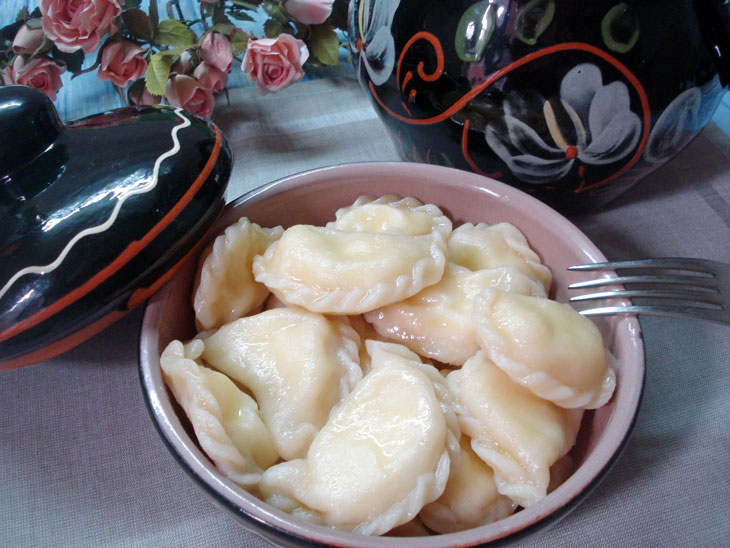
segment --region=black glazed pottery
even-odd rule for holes
[[[224,192],[232,167],[232,154],[218,127],[183,110],[161,106],[120,108],[63,125],[48,97],[26,86],[0,87],[0,253],[0,369],[19,367],[51,357],[79,344],[143,302],[163,284],[201,241],[224,206]]]
[[[583,211],[606,204],[679,152],[709,122],[730,83],[730,1],[721,0],[458,0],[446,3],[439,0],[351,0],[349,39],[360,82],[387,126],[404,159],[452,166],[486,175],[512,185],[563,211]]]

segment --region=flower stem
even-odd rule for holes
[[[179,20],[184,21],[185,19],[183,15],[179,0],[173,0],[173,4],[177,11]]]
[[[201,17],[200,21],[206,32],[209,28],[206,21],[206,19],[205,9],[206,3],[205,2],[201,2],[200,5],[200,13]]]

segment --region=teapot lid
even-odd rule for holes
[[[40,92],[23,86],[0,86],[0,123],[6,131],[0,133],[0,248],[0,368],[7,369],[42,361],[81,343],[146,300],[177,270],[192,251],[197,249],[224,206],[224,194],[233,165],[232,151],[217,126],[180,108],[164,106],[123,107],[62,125],[52,102]]]

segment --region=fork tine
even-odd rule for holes
[[[676,285],[687,285],[694,288],[699,287],[716,290],[716,283],[714,278],[706,276],[683,276],[679,275],[673,276],[664,276],[660,275],[654,276],[642,275],[636,276],[619,276],[611,278],[601,278],[578,282],[569,285],[567,289],[578,289],[591,288],[609,285],[621,285],[631,283],[667,284]]]
[[[569,266],[568,270],[587,271],[592,271],[639,268],[646,269],[651,268],[685,270],[713,274],[713,268],[714,262],[706,259],[684,258],[653,258],[651,259],[645,259],[622,261],[612,261],[601,263],[595,263]]]
[[[574,296],[569,299],[570,302],[580,302],[607,299],[622,298],[633,298],[637,297],[642,298],[683,300],[710,305],[718,306],[722,306],[722,302],[717,292],[698,291],[674,289],[656,289],[611,290],[585,294]]]
[[[622,314],[646,314],[696,319],[701,319],[714,322],[726,324],[730,324],[727,315],[721,310],[717,309],[694,307],[684,307],[668,305],[629,305],[625,306],[619,305],[613,306],[599,307],[580,311],[580,314],[587,316],[600,316]]]

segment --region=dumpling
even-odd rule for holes
[[[362,376],[358,361],[358,336],[345,322],[331,320],[319,314],[300,309],[276,308],[226,324],[217,331],[204,339],[205,347],[202,356],[207,363],[237,381],[251,391],[259,405],[263,422],[267,425],[278,453],[286,460],[304,456],[311,441],[326,421],[331,409],[343,399]]]
[[[459,369],[451,372],[445,378],[455,400],[457,415],[463,433],[471,438],[471,446],[475,453],[494,470],[494,477],[498,491],[523,507],[528,507],[546,495],[550,477],[550,467],[574,446],[582,415],[582,410],[565,409],[539,397],[512,380],[480,351]]]
[[[549,268],[542,264],[538,255],[531,249],[527,240],[520,230],[512,224],[504,222],[493,225],[465,223],[456,228],[451,234],[448,241],[448,253],[450,261],[475,271],[480,270],[507,266],[514,267],[531,279],[539,282],[545,290],[545,297],[549,293],[552,277]]]
[[[515,381],[523,385],[538,395],[563,407],[598,408],[609,400],[615,387],[615,375],[609,354],[604,347],[601,334],[595,325],[568,305],[549,300],[487,289],[474,300],[474,325],[478,342],[492,360]]]
[[[493,287],[525,294],[543,294],[544,290],[540,284],[530,279],[513,267],[495,268],[473,272],[467,268],[448,262],[441,281],[424,289],[415,295],[403,301],[381,307],[364,315],[366,320],[370,322],[381,336],[395,340],[421,355],[452,365],[461,365],[479,349],[472,323],[473,298],[485,288]]]
[[[366,341],[372,357],[372,369],[333,412],[312,443],[306,458],[277,464],[264,473],[260,485],[265,500],[276,507],[325,525],[361,534],[380,535],[413,519],[425,504],[437,499],[445,488],[453,458],[458,459],[458,430],[448,390],[440,374],[403,346],[373,341]]]
[[[172,341],[161,354],[160,364],[166,383],[189,419],[199,443],[203,450],[223,473],[234,481],[244,486],[253,486],[257,484],[263,471],[277,461],[279,457],[266,427],[261,420],[256,402],[248,395],[240,390],[228,377],[201,365],[198,361],[203,351],[204,343],[197,338],[185,346],[179,341]]]
[[[263,228],[244,217],[220,234],[202,255],[196,279],[193,301],[195,315],[199,328],[206,329],[215,328],[246,315],[261,305],[270,293],[263,284],[255,282],[251,268],[254,256],[262,254],[271,243],[279,238],[283,232],[283,227]]]
[[[359,349],[359,363],[364,375],[370,370],[371,362],[371,357],[367,350],[366,341],[370,339],[388,342],[384,337],[380,336],[373,326],[365,320],[364,315],[355,315],[351,316],[341,316],[342,319],[346,318],[350,325],[359,335],[361,343]]]
[[[483,525],[502,519],[512,514],[517,506],[510,498],[500,494],[495,483],[493,470],[474,453],[468,437],[462,435],[460,443],[461,455],[460,463],[450,476],[445,490],[439,499],[425,506],[419,515],[424,524],[433,531],[441,534],[456,532]]]
[[[296,225],[286,230],[280,239],[272,244],[263,255],[254,258],[253,269],[256,281],[263,283],[282,301],[317,312],[333,314],[360,314],[384,305],[404,299],[437,282],[442,276],[446,261],[446,244],[441,232],[436,229],[425,235],[411,235],[398,232],[392,233],[350,232],[307,225]]]
[[[403,198],[393,195],[386,195],[376,199],[371,196],[361,196],[349,207],[339,209],[336,213],[336,221],[328,223],[325,227],[350,232],[363,232],[380,233],[389,232],[413,235],[428,235],[436,228],[446,240],[452,229],[452,223],[437,206],[430,204],[424,204],[411,196]]]

